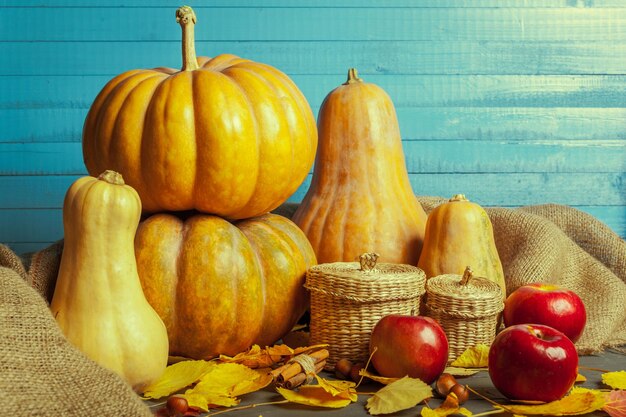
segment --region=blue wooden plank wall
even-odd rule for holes
[[[620,0],[244,0],[189,1],[197,15],[197,52],[210,56],[225,52],[268,63],[287,73],[303,91],[316,114],[325,94],[344,81],[349,67],[357,67],[363,78],[386,89],[396,104],[411,183],[416,194],[449,196],[461,192],[484,206],[517,206],[552,202],[571,205],[596,215],[624,238],[626,234],[626,1]],[[115,75],[130,69],[180,65],[180,29],[173,16],[180,3],[173,1],[7,0],[0,2],[0,239],[18,252],[37,250],[62,237],[61,205],[67,187],[86,171],[81,157],[81,128],[90,104],[104,84]],[[299,202],[308,187],[307,181],[290,200]]]

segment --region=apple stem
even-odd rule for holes
[[[481,417],[487,415],[503,413],[506,411],[503,409],[497,409],[477,414],[472,414],[472,417]]]
[[[500,404],[481,394],[472,388],[468,385],[466,385],[466,386],[469,391],[485,400],[494,406],[499,408],[504,411],[514,414],[512,410],[509,409],[505,406]]]

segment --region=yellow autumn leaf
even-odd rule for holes
[[[319,385],[304,385],[299,388],[298,391],[294,391],[278,387],[276,389],[284,398],[291,402],[311,406],[333,408],[342,408],[352,403],[353,400],[334,396]]]
[[[512,405],[500,406],[505,410],[514,414],[523,415],[536,415],[559,416],[586,414],[602,409],[606,402],[606,396],[602,391],[589,389],[578,387],[574,387],[568,395],[559,400],[539,405]]]
[[[586,382],[587,380],[587,378],[583,375],[579,373],[576,378],[575,382]]]
[[[239,404],[240,400],[237,398],[210,392],[189,392],[191,393],[186,393],[182,396],[188,401],[188,406],[207,412],[210,408],[223,407],[232,407]]]
[[[442,404],[438,408],[432,409],[427,406],[423,407],[420,413],[422,417],[444,417],[448,416],[452,414],[461,414],[465,416],[470,417],[474,414],[466,408],[460,407],[457,396],[453,392],[446,397],[446,398]]]
[[[398,380],[389,384],[382,388],[377,392],[367,401],[366,406],[370,414],[375,415],[392,413],[414,407],[420,402],[427,398],[432,397],[432,390],[430,386],[418,379],[405,376]]]
[[[446,373],[453,375],[451,376],[460,377],[470,376],[474,375],[479,372],[485,370],[485,368],[468,368],[452,366],[447,366],[444,370],[443,372]]]
[[[458,357],[450,365],[454,367],[469,368],[483,368],[488,367],[489,346],[482,344],[478,344],[475,346],[467,349]]]
[[[399,378],[389,377],[385,377],[374,374],[370,372],[363,368],[359,371],[359,375],[370,379],[385,385],[387,385],[398,380]]]
[[[319,386],[321,387],[333,396],[338,398],[349,399],[354,402],[358,401],[357,394],[355,389],[356,385],[353,381],[341,380],[328,380],[323,378],[316,374],[315,377],[317,381]]]
[[[261,372],[236,363],[221,363],[216,365],[207,372],[193,388],[186,391],[183,397],[187,399],[189,406],[195,407],[207,411],[210,406],[231,406],[239,403],[238,396],[261,389],[270,384],[273,378],[266,372]]]
[[[626,371],[622,370],[620,371],[610,372],[602,374],[602,382],[607,385],[614,389],[625,390],[626,388]]]
[[[216,363],[202,360],[186,360],[174,364],[167,367],[159,379],[144,389],[143,396],[146,398],[156,399],[167,396],[194,383],[202,378],[212,367],[216,366]]]

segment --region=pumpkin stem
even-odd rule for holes
[[[123,178],[121,174],[115,171],[111,170],[106,170],[98,176],[98,180],[101,180],[114,185],[124,185],[125,183]]]
[[[356,68],[350,68],[348,72],[348,78],[344,85],[347,85],[352,84],[358,82],[362,82],[363,80],[362,79],[358,77],[358,72]]]
[[[196,20],[196,16],[192,8],[188,6],[183,6],[176,10],[176,20],[180,25],[182,29],[182,50],[183,60],[182,71],[192,71],[199,68],[195,50],[194,27]]]
[[[464,194],[456,194],[448,201],[452,202],[459,201],[469,201],[465,196]]]

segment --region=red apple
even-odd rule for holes
[[[418,378],[428,384],[433,383],[444,370],[448,360],[448,340],[442,327],[433,319],[429,317],[395,314],[382,317],[372,330],[370,342],[370,352],[377,348],[371,359],[373,366],[381,376],[390,377],[403,377],[407,375],[414,378]]]
[[[572,291],[556,285],[536,283],[522,286],[510,294],[506,299],[503,314],[505,326],[530,323],[547,325],[561,331],[575,343],[582,334],[586,323],[586,311],[583,303],[579,296]]]
[[[488,366],[489,374],[494,385],[500,392],[510,399],[540,401],[548,402],[557,400],[563,397],[573,385],[577,377],[578,357],[577,352],[572,341],[562,333],[548,326],[532,324],[521,324],[505,328],[502,332],[497,335],[490,348]]]

